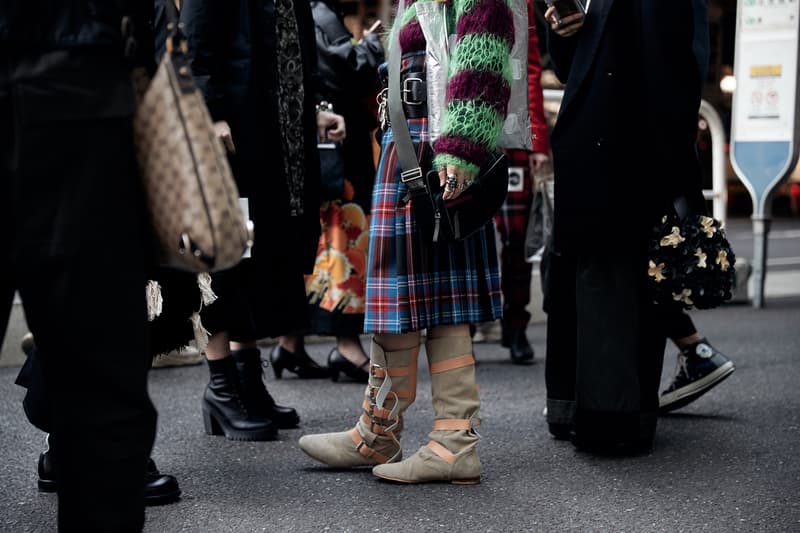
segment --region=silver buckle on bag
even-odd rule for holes
[[[425,102],[421,101],[409,101],[407,98],[407,94],[412,93],[413,89],[409,88],[409,84],[412,82],[424,83],[422,79],[417,77],[409,77],[404,80],[402,86],[402,101],[407,105],[421,105]]]

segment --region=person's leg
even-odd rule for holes
[[[147,374],[150,364],[143,293],[148,250],[144,236],[144,204],[134,163],[131,120],[121,118],[43,123],[27,122],[20,125],[18,144],[20,148],[15,209],[24,214],[25,225],[19,226],[19,286],[28,323],[34,334],[41,359],[45,386],[51,401],[55,461],[59,466],[59,528],[71,531],[140,531],[144,522],[144,473],[154,437],[156,415],[147,393]],[[41,158],[41,146],[48,146],[48,157]],[[117,243],[124,254],[111,249]]]
[[[326,378],[330,375],[327,368],[322,367],[311,358],[307,353],[305,349],[304,336],[297,334],[291,335],[283,335],[279,336],[279,342],[273,349],[270,355],[270,359],[276,379],[282,379],[284,369],[296,374],[299,378],[308,379]]]
[[[297,427],[300,421],[297,411],[293,408],[277,404],[266,388],[263,378],[264,366],[262,362],[260,350],[256,342],[230,342],[231,355],[235,362],[238,373],[241,390],[248,413],[253,417],[270,420],[279,429],[287,429]]]
[[[369,377],[370,358],[364,353],[360,340],[357,336],[348,337],[340,336],[337,339],[337,346],[329,352],[327,364],[331,377],[334,382],[338,381],[340,373],[342,373],[355,381],[366,382]]]
[[[374,475],[387,480],[405,483],[415,483],[437,481],[449,481],[460,484],[471,484],[480,482],[481,467],[476,448],[479,438],[473,427],[479,423],[480,404],[469,325],[441,326],[430,329],[425,343],[431,377],[432,398],[435,416],[429,442],[409,458],[398,463],[377,465],[373,470]]]
[[[519,364],[529,364],[533,362],[534,354],[526,335],[526,329],[530,320],[530,314],[526,308],[530,300],[530,287],[532,276],[532,265],[526,262],[525,249],[525,239],[533,196],[529,182],[530,180],[526,169],[523,190],[509,193],[500,211],[495,218],[496,225],[500,234],[502,243],[501,258],[501,287],[503,298],[502,345],[509,348],[512,362]]]
[[[687,405],[700,397],[732,374],[735,369],[734,363],[724,354],[718,350],[704,337],[698,332],[689,315],[682,310],[674,307],[659,311],[659,317],[666,326],[668,335],[678,347],[680,351],[677,356],[676,370],[673,379],[660,397],[660,409],[662,413],[678,409]]]
[[[311,457],[331,467],[346,468],[383,464],[398,461],[403,453],[398,441],[403,428],[403,413],[413,402],[416,396],[417,361],[420,339],[419,332],[400,335],[376,335],[371,342],[371,370],[365,399],[362,405],[363,413],[353,429],[342,432],[302,436],[299,442],[301,449]]]
[[[657,409],[658,388],[665,337],[653,324],[651,307],[643,293],[643,284],[635,265],[642,263],[636,255],[619,253],[614,255],[589,254],[578,259],[576,282],[577,308],[577,354],[576,379],[575,444],[582,448],[614,452],[630,452],[649,447],[652,443]]]
[[[547,421],[550,432],[556,439],[569,439],[574,421],[577,346],[576,285],[576,267],[574,258],[559,255],[548,248],[543,258],[542,269],[544,284],[544,309],[547,314],[547,326],[545,376],[547,396]]]
[[[209,370],[210,378],[203,397],[202,408],[205,430],[208,435],[225,435],[229,440],[258,441],[272,440],[277,437],[277,425],[261,413],[257,414],[247,400],[237,362],[231,351],[231,345],[227,331],[222,331],[210,336],[206,354]],[[255,347],[256,354],[259,382],[261,379],[260,351]],[[222,311],[217,308],[215,312]]]

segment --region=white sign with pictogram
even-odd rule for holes
[[[753,233],[754,239],[752,299],[754,308],[763,307],[764,282],[766,274],[767,246],[771,215],[770,210],[772,194],[791,172],[797,162],[798,154],[798,66],[800,34],[800,0],[739,0],[738,5],[734,74],[737,82],[734,94],[731,140],[731,161],[734,169],[752,197],[753,203]]]

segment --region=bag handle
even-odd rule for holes
[[[673,200],[673,205],[676,213],[678,217],[681,221],[685,220],[690,214],[691,210],[690,211],[688,200],[686,196],[682,194]]]
[[[174,0],[165,0],[165,11],[167,19],[167,34],[165,46],[165,52],[171,54],[178,50],[184,54],[188,53],[188,46],[187,41],[182,31],[183,26],[180,21],[178,9]]]

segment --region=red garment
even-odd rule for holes
[[[541,83],[542,68],[535,22],[535,9],[531,0],[527,0],[529,25],[528,30],[528,85],[529,109],[532,131],[532,140],[533,152],[549,154],[550,150],[548,127],[544,112],[544,101]]]

